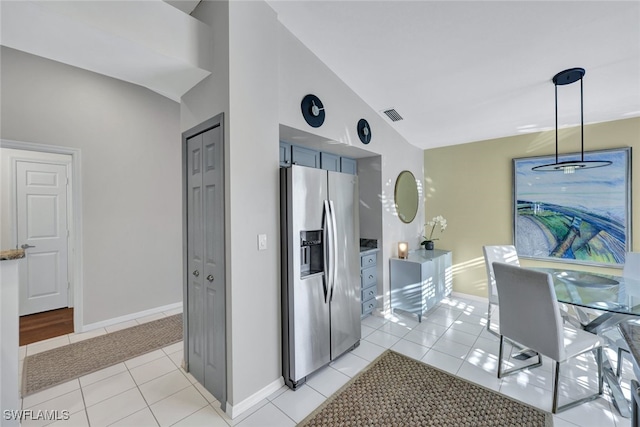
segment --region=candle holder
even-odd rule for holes
[[[398,245],[398,257],[401,259],[406,259],[408,256],[408,243],[406,242],[399,242]]]

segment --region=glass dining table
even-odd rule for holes
[[[552,277],[556,295],[558,302],[572,305],[578,319],[584,330],[603,336],[609,347],[617,350],[623,341],[615,335],[620,333],[616,327],[620,322],[632,319],[640,320],[640,279],[561,268],[550,268],[534,267],[533,270],[549,273]],[[629,403],[623,394],[619,380],[606,356],[603,366],[605,379],[610,388],[615,406],[623,417],[629,418],[631,414]]]

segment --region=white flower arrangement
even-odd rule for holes
[[[428,241],[438,240],[436,237],[434,240],[433,236],[436,226],[439,225],[441,234],[446,229],[447,225],[447,220],[443,216],[439,215],[426,223],[424,227],[431,227],[430,234],[429,232],[429,237],[424,236],[422,237],[426,240],[420,244],[424,244]]]

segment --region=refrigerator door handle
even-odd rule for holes
[[[331,248],[332,258],[331,256],[332,273],[332,277],[331,284],[329,301],[332,301],[334,288],[336,286],[337,278],[337,265],[338,249],[337,226],[336,221],[335,210],[333,200],[329,200],[329,205],[331,209],[331,221],[332,225],[331,229],[332,235],[331,244],[332,244]]]
[[[331,227],[331,215],[329,203],[326,199],[324,202],[324,214],[323,218],[324,224],[323,231],[324,247],[323,254],[324,268],[323,283],[325,303],[329,303],[329,291],[331,271],[330,256],[331,247],[329,243],[331,239],[330,237],[331,233],[330,229]]]

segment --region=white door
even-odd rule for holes
[[[20,316],[68,306],[68,236],[67,213],[67,170],[65,165],[22,161],[16,161],[16,217],[18,246],[26,248],[26,262],[21,263],[19,312]]]

